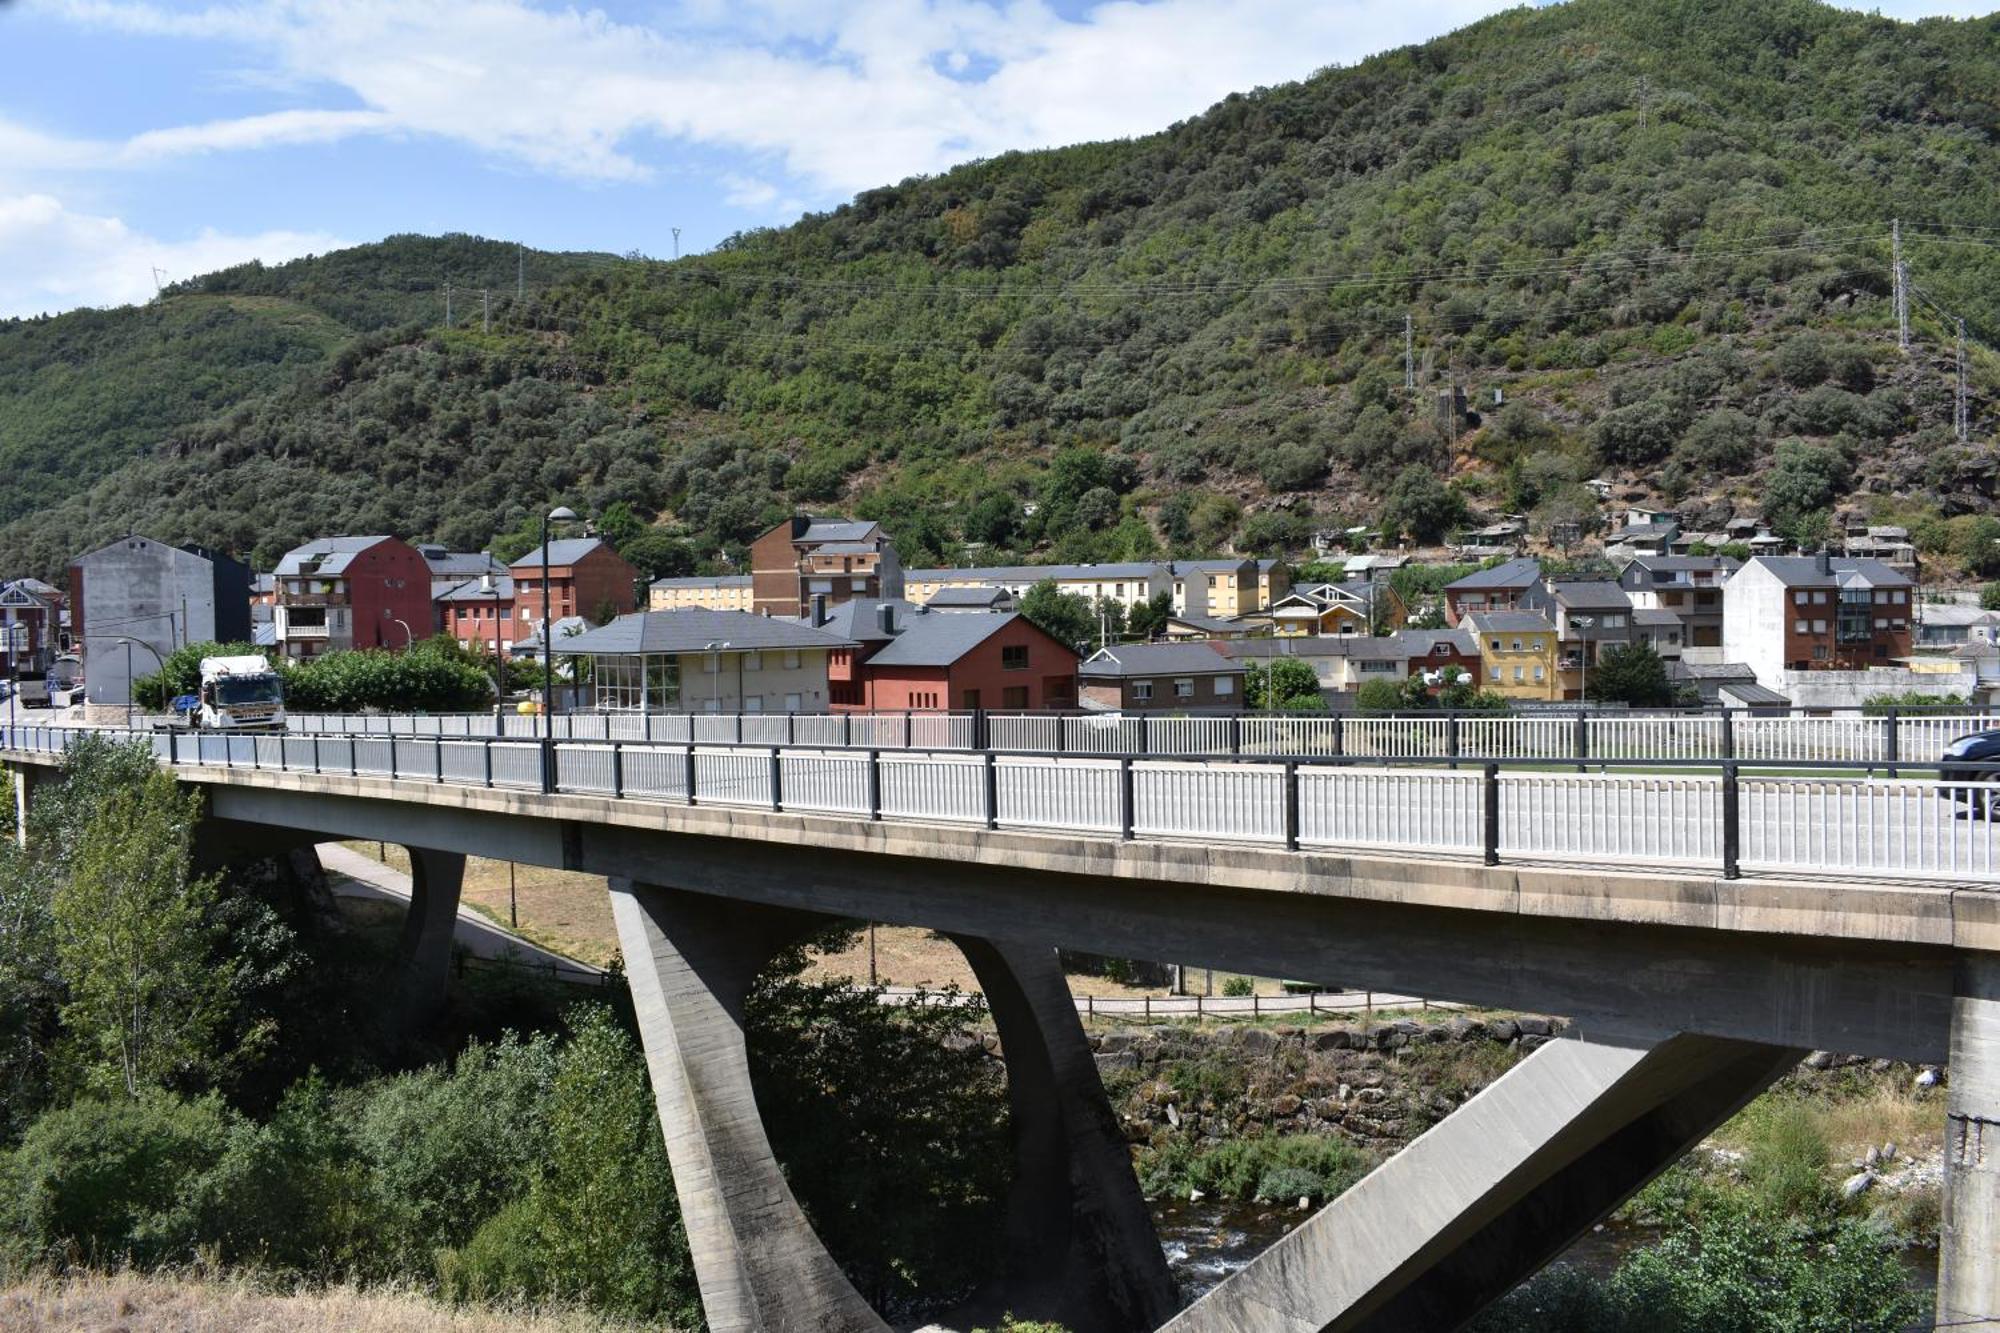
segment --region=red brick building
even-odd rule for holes
[[[549,610],[556,621],[577,615],[597,625],[637,610],[637,569],[599,538],[589,537],[550,541],[548,554]],[[503,643],[532,636],[542,617],[542,551],[539,546],[509,565],[513,594],[513,634],[503,634]],[[491,642],[490,624],[484,639]]]
[[[865,599],[826,611],[820,627],[857,643],[855,648],[834,650],[829,662],[829,697],[836,710],[1045,710],[1076,706],[1078,654],[1019,613],[934,613],[906,602]]]
[[[796,515],[759,536],[751,545],[752,611],[777,616],[806,617],[816,596],[831,608],[856,599],[902,599],[904,587],[903,575],[895,547],[877,523]]]
[[[430,570],[422,555],[407,543],[390,536],[326,537],[293,549],[282,558],[276,571],[275,640],[281,654],[291,659],[305,659],[336,649],[403,648],[417,638],[428,636],[432,623]]]
[[[0,586],[0,677],[41,672],[64,643],[61,622],[64,595],[61,590],[39,579],[25,577]]]

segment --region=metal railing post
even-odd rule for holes
[[[1576,768],[1579,773],[1587,771],[1586,760],[1589,754],[1588,719],[1587,710],[1579,706],[1574,729],[1574,750],[1576,761]]]
[[[1454,771],[1458,768],[1457,759],[1460,753],[1460,726],[1459,717],[1456,712],[1449,712],[1446,717],[1446,753],[1452,762],[1447,766]]]
[[[1883,752],[1887,767],[1887,776],[1892,779],[1898,776],[1898,763],[1900,755],[1899,720],[1899,711],[1892,706],[1887,711],[1884,717],[1885,734]]]
[[[882,817],[880,750],[872,747],[867,752],[866,780],[868,816],[871,821],[879,821]]]
[[[788,710],[786,716],[787,721],[785,745],[796,745],[796,711]]]
[[[1119,760],[1119,798],[1121,839],[1132,840],[1135,835],[1135,808],[1133,760],[1129,755]]]
[[[441,785],[444,781],[444,771],[442,745],[442,740],[441,736],[432,740],[434,763],[434,781]]]
[[[1147,755],[1151,754],[1150,737],[1150,720],[1148,715],[1144,713],[1139,713],[1136,718],[1137,724],[1137,733],[1135,749],[1135,753],[1139,755]]]
[[[986,710],[981,707],[974,710],[972,721],[972,748],[976,750],[990,750],[990,728]]]
[[[321,738],[317,732],[312,737],[312,761],[314,774],[318,775],[321,771]],[[172,759],[175,738],[170,732],[169,736],[170,746],[170,762]]]
[[[739,710],[734,716],[734,743],[739,746],[743,744],[744,738],[744,715],[741,710],[741,700],[739,700]]]
[[[687,804],[691,806],[696,805],[696,782],[697,776],[696,749],[692,739],[684,751],[684,797]]]
[[[852,729],[853,712],[843,712],[842,717],[842,738],[841,743],[844,748],[851,747],[853,742]]]
[[[622,799],[624,792],[623,761],[623,746],[615,741],[611,746],[611,794],[616,799]]]
[[[1300,821],[1298,766],[1297,761],[1288,761],[1284,764],[1282,787],[1284,826],[1284,839],[1286,850],[1297,851],[1300,845]]]
[[[1489,761],[1483,767],[1482,782],[1483,834],[1482,838],[1484,863],[1490,866],[1499,864],[1500,826],[1500,808],[1499,765]]]
[[[769,779],[771,791],[771,807],[774,812],[782,811],[782,747],[772,746],[769,752]]]
[[[989,749],[983,755],[984,807],[986,829],[993,830],[998,828],[998,800],[996,755]]]
[[[904,727],[903,748],[907,750],[914,747],[914,713],[906,710],[904,714]]]
[[[1230,754],[1239,756],[1242,752],[1241,737],[1241,714],[1231,714],[1228,719],[1229,727]]]
[[[1721,714],[1721,759],[1732,760],[1736,757],[1733,712],[1725,706]]]
[[[1738,765],[1732,760],[1724,763],[1721,789],[1722,807],[1722,850],[1724,879],[1740,879],[1740,791]]]
[[[493,741],[489,739],[481,742],[482,758],[482,785],[486,788],[491,788],[493,784]]]
[[[1332,753],[1336,756],[1344,756],[1346,752],[1344,732],[1344,717],[1336,713],[1332,719]]]
[[[558,787],[555,743],[552,738],[544,738],[541,742],[541,789],[543,794],[554,794]]]

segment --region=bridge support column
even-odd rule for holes
[[[396,965],[397,1025],[407,1030],[423,1026],[441,1014],[447,998],[454,939],[465,865],[464,854],[413,847],[406,848],[411,862],[412,893],[399,940]]]
[[[1017,1317],[1051,1320],[1077,1333],[1156,1329],[1179,1309],[1180,1300],[1130,1163],[1129,1153],[1104,1090],[1054,948],[954,935],[986,994],[1006,1058],[1017,1171],[1007,1221],[1007,1264],[997,1301]]]
[[[1949,1051],[1943,1216],[1941,1224],[1936,1324],[1942,1327],[2000,1331],[2000,956],[1967,954],[1957,962]]]
[[[25,849],[28,845],[27,817],[34,792],[45,783],[58,780],[61,769],[26,763],[9,766],[13,801],[12,814],[15,840],[18,847]]]
[[[737,902],[611,878],[613,913],[710,1333],[760,1333],[797,1330],[819,1333],[887,1333],[888,1326],[849,1283],[798,1207],[772,1152],[752,1090],[743,1029],[743,1003],[759,970],[782,948],[827,919],[814,914]]]
[[[1799,1050],[1683,1034],[1650,1046],[1565,1038],[1544,1046],[1168,1325],[1164,1333],[1396,1333],[1417,1329],[1452,1330],[1528,1276],[1798,1061]]]

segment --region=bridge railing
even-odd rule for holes
[[[493,737],[125,732],[16,724],[0,727],[0,746],[15,752],[59,754],[91,733],[141,742],[168,766],[359,776],[387,781],[815,813],[866,820],[906,820],[1088,835],[1320,849],[1352,848],[1506,862],[1550,861],[1685,868],[1735,877],[1743,871],[2000,881],[2000,764],[1900,762],[1893,777],[1857,776],[1847,756],[1809,760],[1601,759],[1586,773],[1540,761],[1343,754],[1317,757],[1006,754],[945,749],[634,742],[595,740],[545,742]]]

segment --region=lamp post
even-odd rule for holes
[[[1596,623],[1595,618],[1590,616],[1573,616],[1568,619],[1570,627],[1583,632],[1585,637],[1579,640],[1579,652],[1581,667],[1580,706],[1587,708],[1587,691],[1590,642],[1586,634]]]
[[[721,711],[720,705],[721,699],[719,661],[719,651],[730,649],[731,645],[729,641],[711,641],[704,646],[711,656],[711,674],[714,678],[712,688],[718,715]]]
[[[392,623],[402,627],[406,636],[406,651],[413,646],[413,633],[408,623],[398,617],[392,617]]]
[[[502,714],[505,696],[506,664],[502,648],[500,618],[499,614],[500,592],[491,570],[481,575],[481,595],[492,598],[493,640],[493,654],[496,692],[494,706],[496,737],[503,729]]]
[[[544,515],[541,527],[541,594],[543,614],[541,631],[544,678],[541,713],[543,738],[546,743],[552,741],[552,722],[551,718],[553,694],[551,596],[549,584],[550,556],[550,523],[574,521],[578,516],[567,506],[559,506]]]

